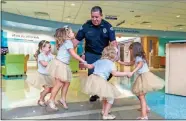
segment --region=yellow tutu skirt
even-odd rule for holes
[[[48,65],[46,69],[51,77],[58,79],[60,79],[62,81],[66,82],[70,82],[72,79],[72,73],[70,68],[69,65],[66,64],[56,59],[55,59],[51,61]]]
[[[34,87],[38,89],[41,89],[43,86],[52,87],[54,86],[54,80],[51,76],[43,74],[42,74],[37,71],[36,74],[28,76],[26,80],[26,82],[27,82]]]
[[[94,95],[98,95],[100,97],[111,98],[115,98],[120,96],[121,94],[119,90],[112,84],[105,80],[103,80],[105,79],[97,75],[93,74],[89,76],[88,76],[87,80],[82,80],[81,84],[82,86],[82,90],[85,94]]]
[[[140,74],[137,76],[135,81],[132,87],[132,91],[135,95],[139,96],[138,95],[146,93],[151,91],[155,91],[159,90],[163,88],[165,84],[164,80],[155,75],[151,72],[146,72],[142,74]]]

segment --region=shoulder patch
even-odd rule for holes
[[[83,26],[81,26],[79,30],[82,30],[83,28]]]

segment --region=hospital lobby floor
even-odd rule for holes
[[[53,111],[48,107],[32,106],[28,106],[20,107],[8,110],[3,110],[2,117],[2,119],[79,119],[77,120],[84,119],[97,120],[102,119],[101,112],[101,105],[100,101],[98,101],[91,103],[88,101],[81,101],[83,102],[79,102],[69,103],[69,109],[67,110],[65,110],[62,106],[58,105],[59,109],[59,111]],[[132,98],[123,98],[121,99],[117,99],[114,104],[112,110],[111,108],[112,115],[113,113],[116,117],[116,119],[136,119],[140,114],[140,112],[136,110],[141,106],[139,106],[139,102],[136,99]],[[153,112],[149,113],[149,119],[163,119],[163,117],[162,117],[157,114]]]
[[[2,83],[1,87],[2,91],[2,119],[88,119],[102,119],[101,113],[101,104],[100,100],[93,102],[89,102],[89,96],[81,92],[81,85],[80,81],[87,78],[87,70],[81,70],[77,73],[73,73],[73,78],[70,85],[69,90],[67,94],[67,102],[70,109],[66,110],[60,105],[58,105],[60,111],[53,111],[48,107],[41,107],[37,105],[37,101],[39,97],[40,91],[30,86],[25,82],[26,76],[21,77],[14,77],[6,78],[2,77]],[[116,119],[135,119],[140,116],[140,112],[136,110],[140,107],[138,99],[131,93],[130,89],[133,79],[129,79],[124,77],[120,78],[112,78],[111,81],[122,93],[122,94],[119,98],[115,100],[114,104],[111,110],[116,117]],[[149,114],[149,119],[166,119],[171,117],[169,116],[167,117],[166,109],[165,105],[167,97],[169,98],[169,103],[173,100],[172,97],[169,97],[160,91],[161,92],[153,92],[147,95],[147,101],[152,110]],[[152,69],[152,72],[164,79],[164,69]],[[28,68],[27,76],[34,75],[36,68]],[[60,93],[56,96],[58,100],[60,96]],[[45,99],[49,98],[49,94]],[[184,98],[182,101],[186,100]],[[184,118],[184,115],[181,116]]]

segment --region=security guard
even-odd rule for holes
[[[117,44],[116,43],[115,32],[113,29],[112,25],[106,21],[102,19],[102,11],[101,7],[97,6],[96,6],[91,9],[91,20],[88,20],[79,30],[76,36],[76,38],[73,42],[76,47],[78,43],[85,38],[85,59],[89,65],[101,58],[101,55],[104,48],[109,45],[109,42]],[[90,101],[96,101],[99,97],[95,95],[90,98]],[[92,69],[90,70],[88,70],[88,75],[90,75],[92,74],[94,70]],[[110,76],[109,80],[112,76]]]

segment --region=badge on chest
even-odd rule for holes
[[[103,28],[103,33],[107,33],[107,29],[105,28]]]

